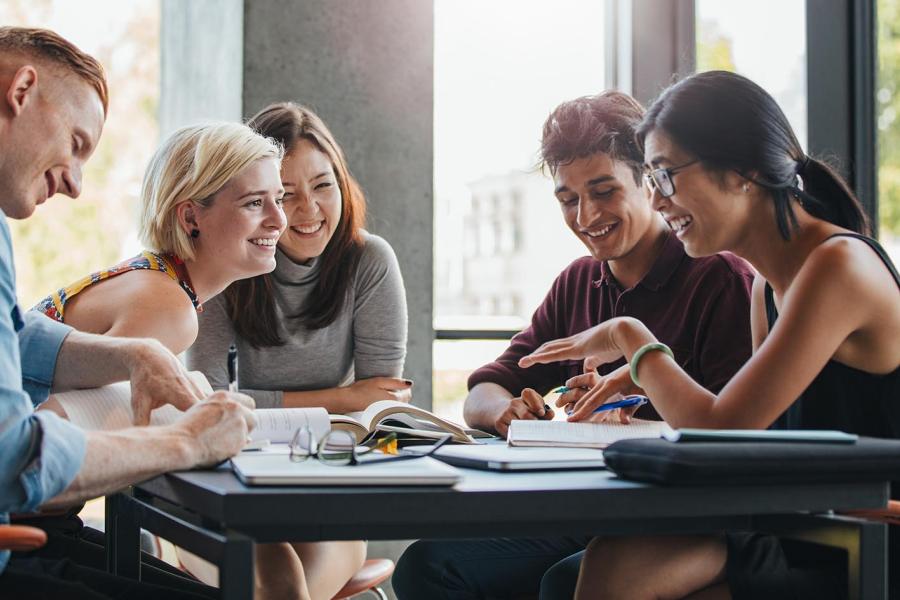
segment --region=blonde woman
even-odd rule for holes
[[[286,226],[280,170],[283,151],[277,143],[240,124],[222,123],[185,127],[173,133],[153,156],[144,179],[141,195],[140,238],[147,249],[135,257],[84,278],[50,295],[34,308],[81,331],[119,336],[156,338],[176,354],[185,351],[195,340],[198,329],[197,314],[207,302],[236,280],[270,272],[275,266],[275,244]],[[257,546],[256,599],[311,598],[297,552],[288,544],[263,544]],[[360,542],[351,573],[364,561],[364,547]],[[314,544],[327,557],[332,543]],[[314,567],[328,573],[327,561]]]

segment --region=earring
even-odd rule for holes
[[[200,233],[199,229],[193,228],[190,233],[191,238],[193,238],[195,239],[199,237]]]
[[[743,183],[742,189],[744,193],[748,193],[750,188],[749,184],[745,183],[744,185]]]

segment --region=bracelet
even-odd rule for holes
[[[637,371],[640,359],[648,352],[656,350],[662,351],[665,354],[674,360],[674,355],[671,349],[666,344],[659,342],[652,342],[641,347],[633,354],[630,364],[630,375],[633,382],[637,387],[642,387],[638,380]]]

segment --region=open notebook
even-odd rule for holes
[[[603,448],[619,440],[638,438],[660,438],[664,431],[672,431],[664,422],[633,419],[631,424],[626,425],[618,422],[596,423],[532,420],[512,420],[507,439],[510,446],[532,446],[586,448]]]

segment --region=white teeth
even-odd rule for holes
[[[261,246],[274,247],[277,243],[277,238],[259,238],[250,240],[251,243]]]
[[[594,238],[601,237],[605,235],[614,227],[615,223],[613,223],[608,225],[597,231],[591,232],[585,232],[586,236]]]
[[[684,216],[671,219],[667,221],[671,229],[677,232],[681,231],[690,224],[693,220],[691,216]]]
[[[324,221],[320,221],[314,224],[302,226],[292,226],[292,229],[299,232],[299,233],[308,234],[314,233],[320,230],[324,223]]]

